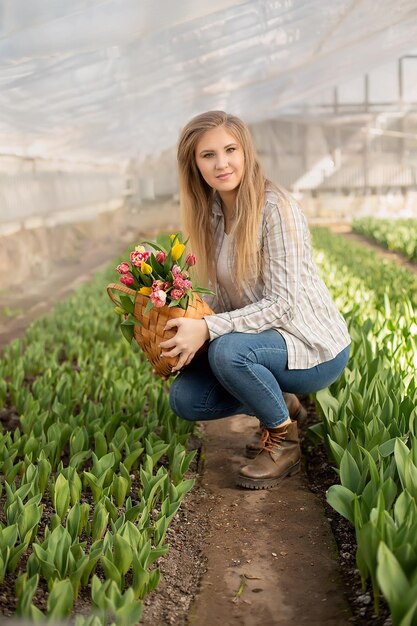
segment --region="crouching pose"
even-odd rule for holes
[[[178,146],[180,193],[184,230],[190,237],[191,248],[198,258],[200,285],[205,279],[217,295],[207,300],[215,313],[199,320],[181,318],[167,322],[167,328],[177,327],[175,336],[161,344],[163,355],[180,357],[176,369],[180,372],[170,388],[170,401],[173,412],[187,420],[212,420],[243,413],[258,417],[261,429],[247,446],[247,455],[254,460],[241,468],[237,480],[238,486],[255,489],[273,487],[284,477],[300,470],[300,455],[297,422],[306,413],[295,395],[314,392],[326,387],[338,378],[347,364],[350,340],[345,321],[333,302],[313,260],[307,221],[293,197],[264,177],[248,129],[239,118],[220,111],[211,111],[194,117],[182,130]],[[193,357],[207,340],[209,344],[207,352]]]

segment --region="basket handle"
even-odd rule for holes
[[[107,285],[107,292],[110,298],[113,302],[115,304],[118,306],[122,305],[121,304],[116,298],[114,294],[112,292],[113,289],[119,291],[128,295],[136,296],[137,292],[124,285],[123,285],[116,283],[111,283]]]

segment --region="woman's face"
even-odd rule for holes
[[[224,126],[219,126],[204,133],[196,145],[195,156],[197,166],[202,176],[209,186],[218,191],[220,195],[224,192],[230,192],[237,189],[241,181],[244,169],[244,156],[241,144],[228,132]]]

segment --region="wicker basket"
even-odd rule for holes
[[[121,284],[112,283],[107,286],[108,295],[116,305],[120,304],[111,290],[115,290],[131,296],[136,296],[134,316],[144,325],[134,324],[134,336],[137,342],[146,355],[156,373],[163,377],[170,376],[173,368],[178,361],[178,357],[160,357],[160,343],[173,337],[177,329],[162,330],[169,319],[183,317],[195,319],[202,319],[204,315],[214,314],[211,308],[194,292],[194,302],[190,299],[186,311],[179,306],[171,307],[166,306],[159,308],[153,307],[145,316],[144,311],[149,298]],[[198,352],[206,348],[206,343]]]

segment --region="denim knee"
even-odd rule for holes
[[[235,366],[242,362],[246,362],[248,353],[250,352],[243,342],[240,336],[240,333],[228,333],[217,338],[209,344],[208,355],[208,359],[212,370],[216,375],[221,374],[228,370],[230,365]]]
[[[188,421],[196,421],[195,413],[189,410],[192,408],[192,403],[190,400],[190,394],[184,393],[184,389],[181,390],[181,379],[180,376],[174,380],[171,386],[169,396],[169,402],[171,410],[178,416]]]

